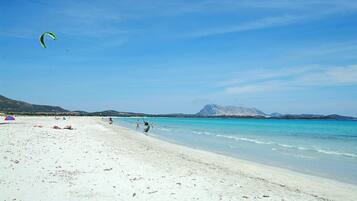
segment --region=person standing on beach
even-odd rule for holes
[[[136,130],[138,130],[140,126],[138,120],[136,123]]]
[[[147,134],[150,129],[150,124],[149,123],[145,121],[144,123],[145,127],[144,129],[144,133],[146,133],[146,136]]]
[[[112,124],[113,122],[112,118],[110,116],[109,120],[109,124]]]

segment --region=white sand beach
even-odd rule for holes
[[[357,186],[343,183],[332,180],[303,174],[291,171],[250,162],[190,148],[159,140],[131,130],[114,125],[110,125],[99,117],[71,117],[66,120],[56,120],[52,117],[18,117],[15,122],[6,124],[0,121],[0,200],[12,201],[17,200],[29,201],[46,200],[56,201],[83,200],[117,201],[140,200],[201,200],[205,201],[214,200],[236,201],[241,200],[265,200],[284,201],[330,200],[357,201]],[[57,130],[50,127],[55,125],[62,127],[72,125],[76,130]],[[43,127],[33,127],[37,125]]]

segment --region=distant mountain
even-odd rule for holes
[[[197,117],[223,117],[232,118],[236,117],[247,118],[251,118],[274,119],[318,119],[341,120],[357,120],[357,118],[348,116],[343,116],[334,114],[330,115],[303,114],[283,114],[275,112],[276,113],[267,114],[255,108],[251,108],[231,106],[222,106],[215,104],[210,104],[203,107],[199,112],[194,115]]]
[[[210,104],[205,106],[204,107],[204,108],[199,111],[196,115],[199,116],[207,117],[210,116],[267,116],[265,113],[255,108],[251,108],[232,106],[222,106],[215,104]]]
[[[344,116],[339,115],[335,114],[330,114],[332,115],[326,115],[325,118],[328,119],[343,120],[357,120],[357,119],[356,117]]]
[[[40,105],[32,104],[21,101],[13,100],[8,98],[1,95],[0,96],[0,112],[11,113],[64,113],[69,112],[69,111],[57,106]]]
[[[283,116],[283,114],[275,112],[276,113],[272,113],[268,116],[275,117],[279,117]]]

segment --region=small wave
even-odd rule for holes
[[[249,138],[240,137],[230,136],[217,134],[217,135],[214,136],[219,137],[225,138],[232,139],[240,141],[253,142],[251,143],[262,144],[274,144],[274,142],[267,142],[255,139]]]
[[[276,145],[286,148],[296,148],[293,146],[284,144],[276,143]]]
[[[200,135],[203,135],[214,136],[214,134],[206,131],[192,131],[192,133]]]
[[[320,149],[316,149],[317,152],[326,154],[335,155],[339,155],[348,157],[357,158],[357,155],[356,154],[341,152],[336,151],[332,151]]]
[[[200,135],[205,135],[218,137],[223,138],[231,139],[239,141],[243,141],[250,142],[258,144],[274,144],[274,142],[267,142],[255,139],[242,137],[231,136],[227,135],[215,134],[209,132],[203,131],[192,131],[192,133]]]
[[[315,157],[302,155],[295,155],[296,157],[306,159],[311,159],[309,160],[314,159],[315,159]]]
[[[298,154],[288,153],[282,153],[285,155],[291,156],[299,158],[307,159],[311,160],[312,159],[317,159],[315,157]]]
[[[212,133],[203,131],[192,131],[192,133],[193,133],[201,135],[207,135],[212,136],[240,141],[249,142],[257,144],[270,145],[274,145],[279,146],[284,148],[293,149],[304,151],[312,151],[330,155],[335,155],[348,157],[357,158],[357,154],[341,152],[336,151],[332,151],[314,148],[310,148],[299,146],[294,146],[286,144],[277,143],[277,142],[268,141],[264,141],[251,138],[239,137],[226,135],[216,134],[216,135]],[[273,151],[277,150],[276,148],[272,148]]]
[[[311,149],[304,147],[297,147],[297,149],[307,151],[307,150],[311,150]]]
[[[276,143],[276,145],[286,148],[292,149],[296,149],[304,151],[312,151],[321,153],[331,155],[335,155],[348,157],[357,158],[357,154],[342,152],[335,151],[323,150],[325,149],[310,148],[298,146],[299,147],[289,145]]]

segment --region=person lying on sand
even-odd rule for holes
[[[44,126],[40,125],[35,125],[32,127],[36,127],[41,128]]]
[[[63,129],[74,130],[74,128],[70,125],[68,125],[63,128]]]
[[[56,125],[51,128],[56,129],[60,129],[62,128]]]

